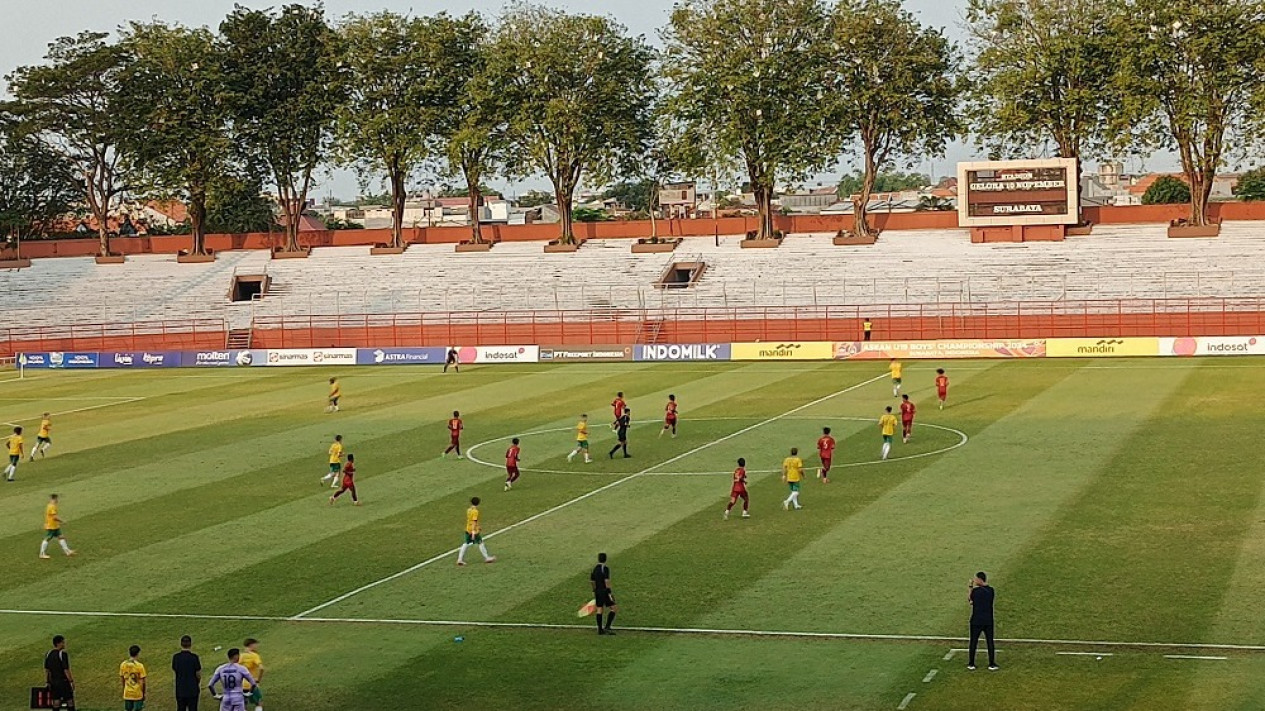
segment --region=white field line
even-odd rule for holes
[[[574,631],[587,633],[593,631],[591,625],[461,620],[428,620],[404,618],[359,618],[177,613],[153,613],[134,611],[76,611],[54,610],[0,609],[0,615],[144,619],[174,619],[216,621],[253,621],[283,623],[448,627]],[[619,630],[652,634],[834,640],[839,641],[941,642],[965,642],[968,638],[943,635],[926,635],[706,628],[684,628],[641,626],[621,626]],[[1065,639],[1005,638],[997,641],[1012,644],[1039,646],[1097,646],[1128,649],[1208,650],[1242,652],[1265,652],[1265,645],[1121,641],[1094,641]],[[966,648],[951,648],[944,658],[948,659],[957,652],[966,652]],[[1172,654],[1171,658],[1188,658],[1184,655]],[[1190,656],[1190,658],[1214,658]]]
[[[1189,655],[1164,655],[1166,659],[1195,660],[1207,660],[1224,661],[1228,659],[1226,656],[1211,656]]]
[[[1074,652],[1064,651],[1055,652],[1057,655],[1072,656],[1086,656],[1105,657],[1114,656],[1113,653],[1105,652],[1086,652],[1080,651]]]
[[[485,540],[490,539],[513,530],[611,489],[648,474],[658,469],[746,433],[762,426],[790,416],[816,405],[878,381],[887,375],[879,375],[791,409],[783,413],[748,426],[710,442],[703,444],[635,473],[624,477],[483,536]],[[393,574],[367,584],[294,615],[295,619],[302,618],[343,601],[365,591],[407,575],[457,553],[460,548],[453,548]]]
[[[935,677],[938,673],[938,669],[931,669],[923,679],[923,683],[930,683]]]
[[[53,417],[84,412],[109,407],[133,403],[149,399],[145,397],[120,397],[112,399],[115,401],[106,403],[50,413]],[[41,419],[38,417],[22,418],[15,422],[10,422],[0,423],[9,426],[15,426],[23,422],[31,422]],[[77,399],[89,399],[87,398],[74,398]]]
[[[74,401],[97,400],[123,400],[129,398],[125,396],[89,396],[67,397],[0,397],[0,402],[9,401]]]
[[[916,696],[916,693],[910,691],[904,698],[897,707],[898,711],[904,711]]]

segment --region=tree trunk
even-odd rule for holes
[[[403,247],[403,241],[402,226],[406,199],[405,184],[404,186],[405,177],[398,167],[393,167],[390,176],[390,181],[392,193],[392,224],[391,247],[398,248]]]
[[[466,162],[461,168],[467,184],[468,206],[471,228],[471,243],[480,245],[483,241],[479,216],[479,205],[481,201],[481,193],[479,185],[481,174],[477,167],[470,162]]]
[[[1190,187],[1191,199],[1191,212],[1189,224],[1193,226],[1204,226],[1209,224],[1208,213],[1208,207],[1213,180],[1207,170],[1201,170],[1188,171],[1186,176]]]
[[[763,181],[753,181],[752,185],[758,212],[758,224],[755,239],[773,239],[775,235],[773,224],[772,204],[773,190],[772,185],[765,185]]]
[[[574,186],[566,184],[562,181],[555,179],[554,183],[555,189],[555,197],[560,218],[560,230],[559,243],[564,244],[572,244],[576,242],[573,229],[573,220],[572,197]]]
[[[877,164],[872,150],[867,149],[865,157],[865,169],[863,177],[861,190],[857,197],[853,199],[854,215],[854,221],[853,234],[862,237],[867,237],[877,233],[877,229],[872,229],[868,222],[868,206],[876,180]]]
[[[657,228],[656,213],[659,206],[658,201],[659,185],[658,181],[653,181],[651,188],[651,193],[648,200],[648,209],[651,226],[651,240],[657,241],[658,237],[657,232]]]
[[[98,232],[99,242],[99,250],[100,256],[110,256],[110,239],[107,218],[98,214],[97,218],[99,222]]]
[[[279,188],[282,212],[285,219],[285,246],[283,251],[290,252],[295,252],[299,251],[298,235],[299,231],[299,220],[301,216],[301,209],[291,187]]]
[[[205,191],[191,191],[190,197],[189,212],[192,239],[190,253],[194,255],[201,255],[206,253],[205,244],[205,234],[206,196]]]

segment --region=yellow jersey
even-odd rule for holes
[[[123,701],[139,701],[145,698],[143,683],[146,677],[146,670],[143,664],[130,658],[121,663],[119,673],[123,683]]]
[[[23,451],[24,438],[20,435],[14,434],[7,439],[8,453],[11,456],[22,456]]]
[[[263,667],[262,660],[258,653],[244,649],[240,651],[239,664],[247,669],[250,673],[252,677],[258,681]],[[249,682],[243,680],[242,688],[246,691],[250,691],[251,685]]]
[[[897,419],[892,413],[886,413],[880,418],[879,422],[883,436],[894,436],[897,425]]]
[[[329,449],[329,464],[340,464],[343,452],[343,446],[341,442],[333,442]]]
[[[472,506],[468,508],[466,515],[466,523],[465,532],[471,534],[478,534],[480,531],[479,519],[480,513],[477,507]]]
[[[576,437],[577,441],[588,441],[588,423],[582,421],[577,424],[576,429],[577,432]]]
[[[45,521],[44,526],[45,530],[55,530],[60,527],[58,507],[56,503],[50,502],[46,506],[44,514]]]
[[[891,378],[894,380],[898,380],[902,378],[903,364],[899,362],[892,362],[889,367]]]
[[[42,419],[40,425],[37,435],[37,437],[47,439],[49,436],[51,428],[51,420],[47,419]]]
[[[329,396],[331,399],[340,397],[341,391],[340,384],[336,383],[330,386],[330,392]]]
[[[783,466],[787,482],[792,483],[802,481],[803,461],[797,455],[784,459]]]

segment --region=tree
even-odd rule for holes
[[[120,116],[130,128],[120,139],[127,148],[128,164],[135,188],[159,199],[178,199],[188,202],[192,254],[204,254],[208,192],[213,182],[233,169],[230,159],[233,147],[225,104],[224,79],[214,36],[206,28],[191,29],[154,22],[150,24],[132,23],[122,42],[133,59],[124,72],[121,84]]]
[[[220,176],[208,186],[206,228],[208,233],[236,234],[270,232],[276,221],[274,210],[274,202],[263,196],[261,183],[257,178],[236,176]]]
[[[633,212],[649,212],[657,201],[657,181],[648,178],[634,181],[626,180],[615,184],[607,188],[603,193],[603,197],[607,199],[614,199],[620,205]]]
[[[348,100],[339,107],[339,136],[343,161],[354,165],[363,177],[373,174],[384,175],[391,192],[392,220],[392,247],[403,247],[403,223],[407,181],[436,150],[436,142],[460,106],[461,90],[472,70],[472,46],[482,33],[483,23],[474,13],[455,19],[443,13],[430,17],[410,17],[386,11],[368,15],[351,15],[341,28],[350,75]]]
[[[1118,108],[1112,77],[1118,47],[1110,26],[1111,4],[1089,0],[970,0],[967,15],[967,28],[973,50],[972,83],[969,91],[968,114],[977,132],[996,156],[1035,157],[1035,148],[1052,141],[1060,157],[1078,159],[1078,183],[1081,158],[1089,151],[1103,147],[1109,118]]]
[[[956,49],[939,30],[922,26],[897,0],[840,0],[833,9],[830,24],[832,59],[825,87],[818,86],[827,105],[828,125],[841,132],[842,140],[859,142],[864,171],[861,185],[854,198],[854,233],[867,236],[878,232],[867,220],[868,204],[878,176],[895,157],[917,154],[942,155],[947,142],[957,135],[961,127],[957,113],[959,60]]]
[[[237,147],[252,166],[268,173],[277,191],[286,235],[285,251],[298,251],[299,221],[313,182],[313,170],[329,157],[336,119],[335,107],[341,103],[346,89],[340,36],[326,23],[321,5],[310,7],[294,4],[284,6],[279,12],[251,10],[238,6],[220,25],[227,103]]]
[[[7,77],[10,92],[15,98],[5,109],[18,120],[22,132],[39,140],[71,164],[80,177],[84,200],[97,223],[101,256],[110,254],[109,216],[125,188],[123,180],[123,152],[119,141],[123,131],[119,108],[120,80],[128,63],[128,54],[120,44],[107,42],[108,34],[85,32],[73,37],[62,37],[50,44],[43,65],[20,67]]]
[[[574,191],[586,177],[595,184],[605,183],[615,172],[631,168],[650,134],[650,112],[654,89],[651,66],[654,54],[643,38],[628,37],[624,28],[608,17],[566,13],[541,6],[522,4],[513,6],[499,21],[487,54],[488,74],[503,93],[504,106],[511,108],[506,121],[508,172],[519,177],[542,172],[551,181],[561,220],[559,242],[574,243],[572,207]]]
[[[526,209],[552,204],[556,198],[552,195],[544,191],[532,189],[517,198],[516,202],[519,207]]]
[[[826,13],[818,0],[682,0],[675,6],[663,37],[667,52],[661,68],[667,91],[665,110],[680,130],[680,140],[697,147],[681,156],[693,158],[682,167],[720,177],[732,174],[732,165],[740,165],[752,187],[760,217],[756,238],[774,238],[772,202],[778,180],[802,181],[829,162],[839,142],[826,127],[818,92],[826,73]]]
[[[1142,198],[1142,204],[1147,205],[1188,203],[1191,199],[1191,190],[1188,184],[1181,179],[1171,176],[1161,176],[1147,188]]]
[[[476,15],[467,15],[461,38],[450,49],[450,61],[462,69],[463,78],[455,104],[442,128],[441,137],[445,172],[449,177],[460,178],[464,185],[463,196],[468,198],[472,243],[483,243],[479,213],[482,197],[489,190],[481,183],[504,164],[507,136],[508,119],[511,113],[499,79],[491,73],[489,64],[490,52],[488,29]]]
[[[1265,200],[1265,168],[1257,168],[1247,172],[1242,175],[1234,189],[1235,196],[1244,201],[1256,201]]]
[[[1201,226],[1208,224],[1207,208],[1215,176],[1226,160],[1229,142],[1245,150],[1257,137],[1262,114],[1254,108],[1265,96],[1265,6],[1255,0],[1128,0],[1119,7],[1112,23],[1116,39],[1122,46],[1115,84],[1123,99],[1111,128],[1117,143],[1134,143],[1146,148],[1176,149],[1190,194],[1190,225]]]
[[[914,173],[907,174],[894,171],[880,171],[875,175],[872,190],[881,193],[920,189],[931,184],[930,178],[924,174]],[[847,198],[861,191],[864,183],[865,176],[864,172],[855,172],[843,176],[838,184],[837,193],[840,198]]]
[[[0,236],[11,238],[45,236],[51,233],[58,222],[73,211],[76,204],[82,197],[83,188],[74,168],[63,156],[35,138],[20,134],[12,122],[4,121],[0,123]]]
[[[573,216],[575,221],[580,222],[599,222],[613,220],[610,215],[605,209],[582,207],[574,209]]]

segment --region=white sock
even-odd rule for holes
[[[792,502],[793,506],[798,507],[799,505],[798,500],[799,492],[792,492],[791,497]]]
[[[784,501],[784,505],[789,505],[793,500],[795,495],[793,491]]]
[[[881,455],[882,459],[887,460],[891,447],[891,443],[884,443],[882,446],[882,453]]]
[[[65,539],[59,539],[59,543],[62,549],[65,553],[69,554],[70,550],[68,543]]]
[[[6,467],[5,472],[6,476],[12,478],[15,473],[15,468],[12,464]]]
[[[469,544],[462,544],[459,549],[458,556],[458,563],[463,563],[465,553],[469,546]]]
[[[46,539],[41,542],[40,549],[40,555],[47,555],[48,540]]]
[[[484,544],[480,543],[479,546],[479,550],[485,560],[491,557],[489,553]]]

